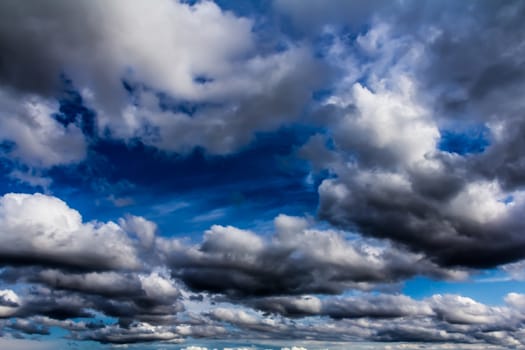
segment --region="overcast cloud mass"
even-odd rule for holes
[[[525,1],[308,0],[108,0],[0,1],[0,349],[108,349],[112,348],[200,350],[433,349],[525,349],[525,11]]]

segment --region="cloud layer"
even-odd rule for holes
[[[103,344],[161,343],[187,350],[212,349],[207,341],[220,341],[224,350],[236,347],[240,339],[284,350],[304,350],[324,346],[308,342],[352,342],[391,349],[415,346],[502,349],[525,349],[525,297],[516,286],[524,280],[525,242],[523,214],[525,207],[525,105],[521,94],[525,87],[525,2],[470,2],[370,1],[366,2],[274,0],[241,5],[234,1],[125,0],[46,0],[28,3],[4,0],[0,8],[0,347],[33,346],[19,338],[44,339],[63,337],[72,342],[94,341]],[[507,283],[503,299],[483,303],[456,292],[411,294],[409,282],[419,279],[443,282]]]

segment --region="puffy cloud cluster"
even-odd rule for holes
[[[20,300],[18,296],[14,291],[10,290],[0,290],[0,316],[2,318],[11,316],[15,314],[17,309],[19,306]]]
[[[517,137],[523,121],[521,99],[509,99],[522,81],[502,72],[509,68],[522,72],[522,55],[516,54],[522,47],[523,36],[502,23],[516,23],[524,7],[520,2],[510,2],[500,8],[482,1],[471,7],[458,6],[458,13],[472,13],[473,21],[453,21],[441,5],[429,6],[438,14],[431,20],[429,10],[417,6],[402,8],[392,16],[377,16],[371,29],[357,37],[351,49],[336,39],[332,45],[332,60],[345,73],[345,78],[337,82],[335,92],[326,98],[319,112],[328,116],[323,123],[328,125],[327,137],[334,146],[327,150],[323,136],[317,135],[303,147],[302,154],[311,160],[317,168],[328,168],[335,176],[324,181],[319,188],[320,202],[319,215],[334,224],[370,236],[389,239],[426,256],[441,266],[492,267],[522,259],[525,243],[522,233],[524,229],[520,214],[524,208],[522,182],[517,175],[523,153]],[[480,153],[469,154],[443,147],[440,143],[446,130],[453,130],[468,139],[467,130],[480,125],[488,129],[488,147]],[[418,14],[421,18],[406,25],[395,22],[403,18],[416,18]],[[489,45],[480,32],[488,34],[499,48]],[[484,57],[478,60],[470,60],[474,55]]]
[[[0,139],[14,143],[15,147],[9,156],[31,166],[47,167],[81,161],[86,155],[87,143],[77,121],[60,124],[54,116],[66,76],[81,93],[81,99],[95,111],[98,136],[115,138],[129,141],[138,139],[145,144],[172,152],[186,152],[199,145],[211,153],[229,153],[248,143],[256,131],[273,130],[295,119],[308,101],[312,90],[321,80],[322,69],[307,47],[290,43],[284,50],[261,50],[252,20],[224,11],[211,1],[200,1],[193,4],[180,1],[163,0],[152,4],[146,1],[129,2],[121,1],[81,1],[75,4],[59,0],[48,0],[38,4],[24,4],[14,1],[2,2],[0,10],[0,50],[4,53],[0,70],[0,98],[2,102]]]
[[[13,286],[19,286],[17,292],[9,289],[1,291],[0,318],[16,317],[16,321],[9,325],[10,329],[28,334],[47,334],[49,326],[57,326],[75,332],[88,330],[104,342],[104,325],[95,323],[96,313],[117,319],[124,332],[129,334],[125,339],[150,339],[143,334],[143,323],[154,327],[170,321],[184,308],[180,301],[181,296],[180,289],[161,265],[156,264],[153,246],[156,225],[142,218],[130,216],[120,220],[119,224],[112,222],[83,222],[80,214],[58,198],[39,194],[30,195],[10,193],[0,197],[0,260],[4,267],[0,274],[3,282]],[[77,323],[67,319],[78,318],[93,318],[93,323]]]
[[[345,238],[342,232],[315,229],[307,219],[280,215],[275,220],[275,235],[265,238],[250,231],[215,225],[205,232],[202,243],[192,246],[177,240],[156,237],[156,225],[140,217],[128,216],[117,223],[83,222],[79,213],[57,198],[40,194],[11,194],[0,197],[0,224],[1,260],[5,267],[1,274],[2,283],[33,286],[19,292],[8,289],[2,291],[1,317],[16,317],[17,321],[8,324],[10,330],[30,334],[46,334],[53,321],[71,331],[74,337],[110,343],[123,343],[165,340],[180,340],[186,337],[225,336],[224,322],[234,322],[255,332],[277,333],[285,329],[276,320],[260,323],[253,313],[226,307],[214,309],[207,316],[187,319],[184,308],[188,296],[169,274],[194,290],[216,292],[237,298],[246,305],[284,314],[310,316],[323,308],[334,309],[328,316],[336,318],[337,304],[321,307],[318,298],[298,300],[280,308],[267,306],[278,301],[270,296],[276,294],[339,293],[349,288],[371,289],[392,283],[417,274],[453,278],[464,275],[461,271],[443,270],[421,257],[375,241],[365,242],[352,238]],[[68,322],[72,318],[96,318],[97,313],[119,320],[114,325]],[[364,317],[368,309],[363,306],[362,314],[356,313],[356,317]],[[378,311],[377,317],[389,316]],[[265,295],[270,299],[256,298]],[[401,311],[391,311],[395,316]]]
[[[205,233],[203,243],[190,248],[178,241],[164,241],[160,248],[173,273],[190,287],[195,290],[224,293],[233,296],[257,296],[283,294],[325,293],[331,294],[340,293],[349,288],[368,290],[384,284],[394,283],[415,275],[425,275],[438,278],[458,279],[466,276],[465,271],[442,269],[419,255],[374,241],[348,240],[339,231],[315,229],[303,218],[280,215],[274,220],[275,234],[267,240],[251,231],[215,225]]]
[[[143,218],[129,216],[116,223],[83,222],[79,213],[57,198],[43,195],[7,194],[1,198],[1,255],[4,267],[0,275],[1,283],[11,287],[0,291],[0,323],[9,335],[48,335],[52,326],[68,330],[70,339],[116,344],[144,342],[181,342],[189,338],[215,338],[231,340],[239,333],[248,339],[263,341],[268,338],[286,340],[413,342],[448,342],[464,344],[486,343],[520,348],[525,317],[525,296],[515,293],[508,294],[502,307],[488,306],[458,295],[437,295],[421,300],[398,294],[363,293],[352,296],[318,296],[304,293],[341,293],[346,290],[383,288],[410,276],[421,274],[443,278],[463,277],[466,272],[443,269],[418,255],[373,240],[365,241],[354,235],[344,236],[342,231],[316,229],[308,219],[281,215],[275,219],[275,234],[265,237],[238,228],[213,225],[204,235],[202,243],[191,245],[179,240],[157,237],[155,225]],[[196,295],[185,287],[210,293]],[[74,258],[66,252],[77,252]],[[33,258],[22,258],[22,253]]]
[[[31,195],[11,193],[0,197],[0,260],[5,263],[19,265],[32,265],[40,263],[50,266],[58,266],[90,270],[113,269],[138,269],[143,265],[138,256],[138,250],[135,243],[118,224],[112,222],[104,223],[95,222],[83,223],[81,216],[76,210],[69,208],[66,203],[55,197],[38,194]]]
[[[274,314],[247,314],[243,311],[230,311],[219,309],[212,312],[214,317],[251,332],[276,332],[271,335],[279,339],[285,331],[289,338],[335,341],[415,342],[414,346],[424,346],[416,343],[453,343],[455,347],[462,348],[462,344],[478,344],[485,343],[504,348],[523,348],[523,323],[525,315],[522,303],[523,295],[512,293],[505,298],[506,305],[498,307],[485,305],[469,298],[456,295],[437,295],[418,301],[403,295],[363,295],[352,297],[332,297],[320,299],[313,297],[289,297],[267,298],[258,306]],[[281,315],[298,317],[293,322]],[[268,324],[272,324],[271,331],[265,328]]]

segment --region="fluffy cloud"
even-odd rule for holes
[[[445,270],[441,269],[421,256],[371,241],[367,243],[359,240],[346,240],[340,232],[329,230],[319,230],[311,227],[306,219],[281,215],[275,219],[275,233],[270,240],[264,239],[253,232],[235,228],[215,225],[205,233],[203,243],[190,248],[179,241],[162,241],[159,245],[160,252],[165,256],[174,276],[181,278],[191,289],[225,293],[232,295],[258,295],[320,293],[339,293],[349,288],[370,289],[382,284],[394,283],[410,276],[420,274],[452,279],[467,276],[463,271]]]
[[[122,328],[119,326],[109,326],[93,331],[84,333],[79,335],[78,339],[99,341],[100,343],[121,344],[128,344],[148,342],[159,341],[172,341],[181,340],[178,334],[174,332],[170,327],[160,326],[155,326],[145,323],[135,323],[126,328]]]
[[[186,152],[199,145],[212,153],[229,153],[248,143],[256,131],[273,130],[296,119],[310,98],[312,89],[321,81],[321,69],[308,48],[292,44],[277,52],[258,48],[253,21],[222,10],[212,1],[200,1],[191,5],[186,2],[163,0],[152,5],[146,1],[128,2],[82,1],[74,5],[62,0],[48,0],[40,4],[20,4],[12,0],[1,4],[0,49],[7,54],[0,69],[0,84],[25,92],[35,93],[49,98],[59,96],[61,74],[65,74],[81,92],[84,101],[97,111],[97,123],[100,135],[132,141],[138,138],[144,143],[167,151]],[[27,125],[15,119],[12,128],[29,129],[36,135],[50,135],[40,142],[50,143],[63,142],[75,143],[77,153],[60,153],[61,159],[49,152],[40,158],[41,149],[27,155],[28,161],[40,161],[45,166],[83,159],[81,132],[73,125],[63,128],[46,114],[38,125]],[[23,101],[15,100],[16,105],[24,105]],[[20,148],[31,145],[20,142]]]
[[[321,315],[330,317],[334,319],[353,318],[392,318],[410,316],[428,316],[433,314],[432,308],[425,303],[416,301],[403,295],[381,295],[374,296],[370,295],[354,297],[328,298],[320,299],[314,296],[298,297],[272,297],[259,299],[254,301],[253,305],[258,308],[264,311],[271,312],[293,317]]]
[[[505,298],[507,305],[498,307],[485,305],[469,298],[456,295],[437,295],[418,301],[402,295],[364,295],[353,297],[328,297],[321,300],[322,307],[315,310],[311,309],[308,315],[317,317],[300,317],[292,322],[287,318],[250,313],[237,309],[217,309],[212,312],[214,318],[259,336],[272,332],[272,337],[279,338],[286,332],[287,339],[310,339],[330,341],[355,341],[410,342],[406,346],[422,347],[424,343],[445,343],[460,348],[464,347],[469,348],[468,344],[492,344],[497,347],[522,348],[524,345],[521,339],[524,316],[520,305],[523,295],[512,293]],[[284,307],[295,304],[293,300],[301,297],[285,297],[265,300],[274,305],[279,303]],[[287,311],[276,308],[272,311],[286,315]],[[267,324],[272,324],[271,331],[264,328]],[[330,320],[322,316],[330,316]]]
[[[126,69],[131,69],[138,79],[148,85],[154,85],[161,90],[167,90],[187,99],[205,88],[194,81],[195,76],[222,74],[231,69],[232,60],[246,52],[252,46],[251,23],[245,19],[239,19],[228,13],[224,13],[213,2],[202,2],[192,6],[175,1],[161,1],[152,7],[145,2],[137,2],[132,5],[120,1],[104,2],[82,1],[74,6],[66,1],[51,0],[37,5],[25,4],[9,1],[2,4],[2,21],[1,40],[3,51],[11,53],[3,66],[1,76],[4,83],[24,89],[49,91],[57,84],[60,73],[64,72],[83,85],[91,81],[95,86],[97,95],[103,91],[116,93],[110,89],[118,86]],[[56,38],[51,43],[44,39],[50,37]],[[93,57],[92,52],[100,53]],[[146,10],[149,16],[143,16]]]
[[[22,162],[33,167],[48,167],[73,163],[81,161],[86,155],[87,144],[80,128],[74,124],[62,125],[52,115],[58,112],[58,102],[33,95],[19,95],[0,88],[0,90],[0,140],[10,146],[0,154]],[[22,177],[20,172],[16,172],[17,177],[29,182],[34,180]]]
[[[11,193],[0,197],[0,259],[4,264],[61,266],[84,269],[103,269],[120,268],[135,269],[140,268],[142,263],[137,256],[137,250],[134,243],[119,225],[113,222],[103,223],[95,222],[83,223],[81,216],[77,211],[68,207],[66,203],[55,197],[38,194],[19,194]]]
[[[0,318],[7,317],[14,315],[20,305],[20,299],[14,291],[10,290],[0,290]]]
[[[302,150],[303,155],[312,159],[315,166],[328,168],[336,177],[324,181],[319,188],[320,202],[319,215],[337,226],[355,230],[365,235],[389,239],[424,255],[442,266],[491,267],[522,259],[525,243],[520,233],[525,229],[518,213],[523,210],[523,192],[515,171],[511,177],[508,167],[498,167],[500,160],[509,158],[519,163],[521,149],[515,136],[522,119],[515,113],[521,106],[498,93],[501,87],[511,95],[514,89],[511,77],[503,74],[502,81],[493,78],[491,64],[509,58],[508,66],[516,66],[519,55],[513,55],[521,36],[505,32],[508,28],[501,25],[500,20],[513,21],[523,8],[522,4],[512,3],[497,9],[500,16],[496,22],[490,22],[487,14],[496,9],[486,3],[481,3],[469,9],[458,6],[458,12],[473,11],[474,21],[465,23],[462,33],[452,43],[448,38],[454,37],[455,24],[446,16],[438,16],[404,26],[395,21],[404,16],[416,17],[416,13],[428,15],[427,10],[415,6],[402,9],[393,16],[377,16],[371,29],[357,37],[351,50],[336,39],[332,45],[332,61],[345,73],[345,78],[338,81],[334,93],[325,99],[320,113],[329,113],[324,123],[330,129],[326,137],[334,143],[331,149],[322,146],[322,136],[315,136]],[[460,130],[483,124],[491,135],[490,144],[485,151],[478,154],[458,154],[439,145],[445,129]],[[501,49],[495,50],[479,42],[479,34],[484,24],[491,28],[490,32]],[[460,90],[462,111],[440,105],[444,99],[453,98],[446,93],[455,89]],[[485,58],[466,70],[468,59],[475,51]],[[461,45],[461,50],[445,50],[447,45]],[[484,90],[484,99],[477,98],[475,91]],[[457,120],[458,112],[467,115],[463,121]],[[491,101],[491,109],[485,109],[487,98]],[[436,6],[437,13],[445,13],[441,6]],[[358,65],[348,67],[349,60]],[[501,57],[505,51],[510,57]]]

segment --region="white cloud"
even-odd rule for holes
[[[525,260],[524,260],[513,263],[504,265],[500,268],[504,271],[512,278],[518,281],[525,281]]]
[[[445,320],[450,323],[479,324],[495,324],[502,321],[506,317],[508,317],[508,310],[504,310],[499,308],[487,306],[470,298],[457,295],[440,295],[438,294],[431,297],[428,301],[434,310]]]
[[[180,294],[179,290],[175,284],[171,279],[162,276],[158,273],[154,272],[148,275],[143,275],[139,276],[143,289],[147,296],[153,299],[161,299],[165,298],[170,299],[176,299]]]
[[[183,1],[160,0],[153,3],[145,0],[84,1],[73,4],[63,1],[49,1],[44,5],[2,3],[0,22],[13,35],[6,38],[6,51],[11,53],[7,69],[20,73],[14,78],[9,75],[3,78],[20,89],[55,91],[59,74],[65,73],[82,93],[85,103],[96,110],[100,136],[106,136],[108,130],[111,137],[127,140],[139,138],[146,144],[168,151],[185,152],[196,146],[202,146],[212,153],[229,153],[250,142],[255,131],[273,130],[295,119],[310,98],[312,88],[320,79],[317,64],[308,48],[292,45],[279,52],[257,48],[258,39],[253,30],[254,23],[251,19],[236,17],[232,12],[224,11],[212,1],[199,1],[191,5]],[[158,96],[152,90],[167,94],[171,100],[204,106],[191,116],[180,112],[160,108]],[[68,136],[64,141],[76,140],[78,130],[72,126],[61,132]],[[132,99],[123,87],[122,78],[137,87]],[[35,160],[41,159],[37,149],[30,148],[25,156]],[[74,159],[55,159],[50,159],[42,165],[61,164]],[[70,152],[61,156],[77,159],[80,154]],[[33,76],[41,77],[37,84]],[[33,45],[19,45],[30,41]]]
[[[145,248],[149,248],[153,245],[157,229],[157,225],[154,223],[142,217],[129,215],[124,218],[119,220],[119,224],[124,230],[128,232],[136,235],[139,239],[141,243]]]
[[[13,158],[33,167],[48,167],[73,163],[83,160],[86,154],[86,142],[80,128],[74,124],[70,124],[66,127],[54,119],[52,115],[58,112],[58,103],[35,96],[19,96],[0,89],[0,141],[9,141],[14,143],[12,150],[8,151],[6,156]],[[42,179],[15,171],[12,175],[31,184],[38,185],[45,187],[48,183]]]
[[[0,290],[0,318],[8,317],[14,315],[20,306],[21,301],[19,296],[12,290],[6,289],[8,290]]]
[[[66,203],[55,197],[38,194],[22,194],[10,193],[0,197],[0,255],[26,264],[61,264],[87,268],[139,268],[142,264],[137,256],[137,252],[133,242],[118,224],[111,222],[104,223],[91,221],[83,224],[81,216],[76,210],[69,208]]]

